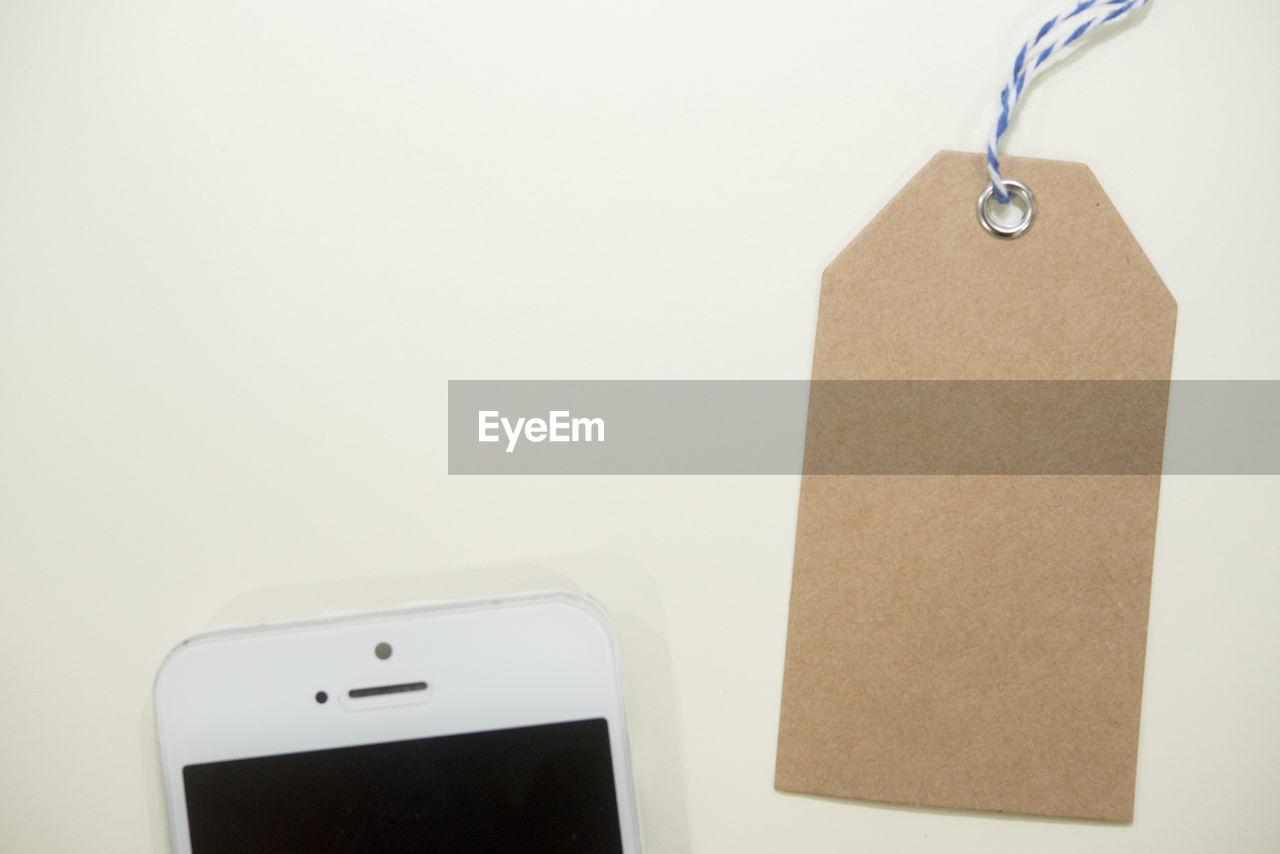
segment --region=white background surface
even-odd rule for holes
[[[1001,74],[1023,34],[1063,4],[790,2],[339,3],[335,2],[6,2],[0,8],[0,849],[25,852],[165,850],[149,691],[154,670],[170,645],[210,624],[533,586],[576,586],[613,610],[626,651],[643,817],[651,852],[1125,852],[1275,851],[1280,832],[1279,478],[1167,477],[1162,494],[1134,825],[1122,826],[973,815],[782,796],[771,788],[798,478],[451,478],[446,475],[445,382],[465,378],[807,378],[821,268],[936,149],[981,147]],[[1006,150],[1089,162],[1179,301],[1176,378],[1280,379],[1280,220],[1278,7],[1269,2],[1155,2],[1144,19],[1049,75],[1031,91]]]

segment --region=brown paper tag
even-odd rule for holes
[[[937,807],[1131,821],[1159,475],[887,475],[806,475],[802,482],[780,724],[776,787],[785,791]],[[1030,231],[1014,241],[989,237],[976,221],[975,203],[987,180],[983,156],[943,151],[933,158],[828,267],[823,278],[813,371],[815,380],[1166,380],[1170,377],[1176,304],[1087,166],[1057,161],[1005,158],[1006,170],[1034,191],[1039,209]]]

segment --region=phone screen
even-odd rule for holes
[[[469,854],[500,852],[623,854],[607,721],[595,719],[553,724],[190,765],[182,769],[193,854],[304,854],[401,854],[412,851]]]

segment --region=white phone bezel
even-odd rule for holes
[[[641,847],[627,734],[618,645],[607,614],[595,601],[575,593],[551,592],[458,602],[209,632],[188,639],[169,653],[156,676],[155,695],[157,729],[173,854],[190,854],[190,845],[182,770],[190,764],[598,718],[608,723],[624,854],[639,854]],[[354,701],[346,696],[351,688],[425,681],[428,690]],[[384,641],[392,645],[392,657],[382,661],[373,652],[375,645]],[[320,690],[331,698],[323,705],[314,700]]]

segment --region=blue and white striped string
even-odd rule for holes
[[[988,138],[987,159],[994,198],[1001,204],[1009,204],[1010,198],[999,168],[998,153],[999,142],[1008,129],[1015,109],[1027,85],[1050,64],[1049,59],[1063,55],[1064,50],[1100,26],[1130,16],[1147,4],[1150,0],[1079,0],[1071,10],[1051,18],[1027,40],[1017,54],[1010,77],[1000,94],[1000,112]]]

